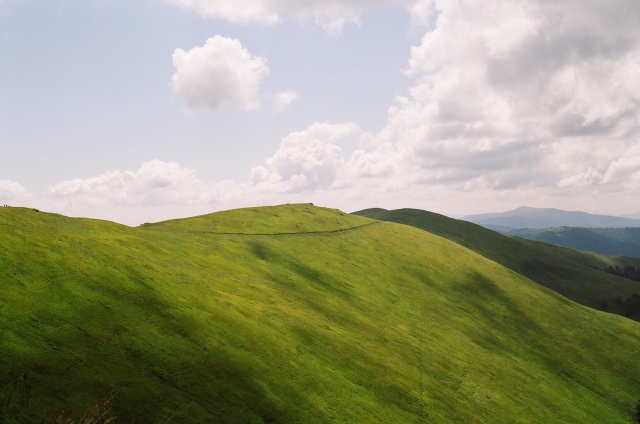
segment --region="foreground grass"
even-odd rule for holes
[[[88,405],[118,390],[113,412],[121,423],[189,422],[290,423],[304,422],[629,423],[640,391],[640,324],[581,306],[451,241],[417,229],[304,205],[285,205],[280,207],[248,209],[132,228],[101,221],[75,219],[23,209],[1,208],[0,218],[0,376],[6,376],[4,421],[26,423],[67,411],[69,417],[79,417]]]

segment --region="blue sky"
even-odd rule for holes
[[[217,0],[69,1],[1,0],[0,9],[0,196],[3,203],[28,205],[67,214],[105,218],[131,224],[249,205],[307,201],[351,211],[366,207],[420,207],[456,216],[511,208],[522,205],[580,209],[596,213],[623,214],[640,211],[640,149],[638,141],[640,114],[640,4],[619,0],[609,7],[590,1],[579,7],[568,1],[497,1],[487,8],[477,1],[395,1],[391,0],[309,1],[254,0],[232,3]],[[296,93],[277,110],[278,93]],[[184,63],[175,64],[176,48],[183,50]]]
[[[411,81],[399,71],[407,65],[411,43],[419,40],[419,33],[410,36],[408,12],[400,7],[368,12],[364,17],[362,28],[350,27],[339,37],[332,37],[313,25],[290,21],[278,26],[246,26],[206,19],[158,1],[127,2],[121,1],[24,1],[6,4],[2,25],[2,131],[3,147],[12,153],[1,157],[2,177],[23,181],[31,187],[45,189],[51,181],[93,176],[112,169],[131,169],[150,159],[176,161],[185,166],[194,167],[207,179],[244,178],[251,167],[276,150],[283,136],[295,129],[303,129],[316,121],[358,121],[363,128],[376,132],[385,125],[387,109],[397,94],[406,94]],[[240,40],[253,54],[266,57],[271,71],[260,90],[264,105],[258,113],[231,109],[191,113],[171,95],[170,80],[174,70],[171,59],[174,49],[197,47],[216,34]],[[294,108],[274,114],[267,97],[283,90],[295,90],[302,96]]]

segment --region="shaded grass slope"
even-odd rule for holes
[[[453,242],[415,228],[353,216],[308,205],[284,205],[278,207],[236,211],[133,228],[96,220],[74,219],[17,208],[0,208],[0,377],[4,379],[0,415],[6,423],[29,423],[56,416],[78,417],[87,406],[118,388],[113,410],[117,423],[232,423],[366,422],[395,423],[631,423],[633,407],[640,394],[640,324],[581,306]]]
[[[620,256],[610,256],[598,253],[581,251],[570,248],[549,243],[519,238],[517,239],[538,249],[544,250],[551,254],[562,256],[562,257],[592,268],[600,270],[604,270],[610,267],[619,268],[632,267],[640,269],[640,257]]]
[[[640,263],[631,258],[612,258],[522,239],[499,233],[470,222],[454,219],[434,213],[415,209],[402,209],[389,211],[382,209],[367,209],[353,214],[380,220],[410,225],[451,240],[536,282],[557,292],[574,301],[587,306],[620,314],[625,314],[624,305],[615,301],[620,297],[625,299],[640,291],[640,283],[603,272],[608,266],[629,266],[637,263],[640,269]]]
[[[509,231],[510,234],[523,238],[555,244],[583,251],[600,253],[606,255],[625,256],[640,257],[640,228],[590,228],[568,227],[553,227],[555,228],[533,229],[521,229]]]

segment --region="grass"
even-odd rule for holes
[[[587,306],[620,314],[624,313],[624,306],[616,303],[615,299],[619,296],[625,299],[640,291],[640,283],[603,272],[608,266],[634,266],[640,268],[640,258],[613,257],[578,251],[540,242],[526,240],[492,231],[476,224],[417,209],[402,209],[390,211],[382,209],[368,209],[354,214],[361,216],[413,226],[451,240],[536,282],[561,294],[574,301]]]
[[[603,270],[609,267],[618,267],[623,268],[628,266],[636,268],[640,268],[640,257],[620,256],[610,256],[598,253],[581,251],[549,243],[537,241],[532,241],[524,239],[519,239],[520,241],[547,252],[553,255],[558,255],[564,258],[594,269]]]
[[[550,243],[584,251],[595,252],[607,255],[623,255],[635,257],[640,257],[640,228],[588,228],[566,227],[554,227],[556,228],[533,229],[523,229],[513,230],[508,233],[520,237]]]
[[[401,423],[630,423],[640,392],[640,323],[581,306],[474,252],[441,237],[407,226],[375,221],[309,205],[283,205],[279,207],[246,209],[132,228],[102,221],[77,219],[16,208],[0,208],[0,377],[6,376],[0,417],[7,423],[31,423],[62,412],[78,421],[89,406],[119,390],[111,406],[116,423],[215,422],[262,423],[396,422]]]

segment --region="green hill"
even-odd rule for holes
[[[239,210],[133,228],[102,221],[69,218],[17,208],[0,208],[0,378],[4,378],[0,408],[1,423],[65,422],[106,397],[116,418],[115,423],[308,423],[350,422],[411,423],[630,423],[640,392],[640,323],[581,306],[453,242],[418,229],[304,205]]]
[[[633,266],[640,270],[640,259],[628,258],[614,258],[582,252],[542,243],[517,238],[495,232],[476,224],[421,210],[411,209],[403,209],[390,211],[382,209],[367,209],[353,214],[413,226],[451,240],[536,282],[557,292],[574,301],[587,306],[623,315],[630,315],[625,300],[640,292],[640,282],[634,281],[604,272],[609,267],[617,267]]]
[[[623,255],[635,257],[640,257],[640,228],[591,228],[569,227],[557,227],[553,228],[533,229],[521,229],[509,231],[510,234],[520,237],[533,240],[542,241],[575,249],[590,252],[595,252],[607,255]]]
[[[514,236],[513,238],[537,249],[543,250],[553,255],[557,255],[569,260],[579,263],[588,267],[603,270],[609,267],[624,267],[628,266],[640,268],[640,257],[618,256],[610,256],[593,252],[587,252],[545,242],[520,238]]]

